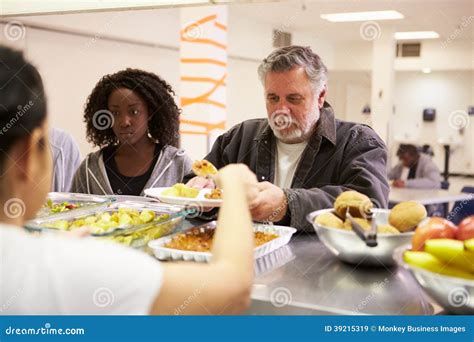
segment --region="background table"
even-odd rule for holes
[[[474,194],[457,192],[453,192],[448,190],[436,189],[429,189],[395,188],[391,187],[389,195],[389,202],[394,203],[398,203],[404,201],[416,201],[424,205],[434,204],[445,203],[468,200],[474,200]]]

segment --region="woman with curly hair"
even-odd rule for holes
[[[174,91],[168,83],[155,74],[136,69],[126,69],[113,74],[104,76],[97,84],[90,95],[85,107],[84,120],[87,126],[87,139],[101,150],[89,154],[76,172],[71,190],[73,192],[104,195],[116,194],[121,195],[144,195],[144,189],[160,186],[169,186],[182,181],[184,175],[191,171],[191,159],[185,155],[184,151],[177,148],[179,133],[179,120],[180,110],[173,99]]]

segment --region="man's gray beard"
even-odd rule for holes
[[[312,114],[316,114],[315,119],[308,123],[308,127],[305,133],[299,126],[291,130],[289,134],[281,134],[281,131],[277,127],[273,121],[269,117],[268,122],[276,138],[282,142],[290,144],[300,143],[304,141],[308,140],[314,131],[316,124],[320,117],[320,112],[319,108],[316,108],[317,112]]]

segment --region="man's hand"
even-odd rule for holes
[[[199,189],[213,189],[215,188],[215,184],[213,180],[208,178],[202,177],[197,176],[189,180],[186,184],[189,187]]]
[[[235,183],[236,180],[242,181],[242,185],[244,186],[247,202],[249,203],[253,202],[256,197],[259,193],[259,184],[255,175],[246,165],[242,164],[230,164],[219,170],[218,174],[213,177],[217,186],[223,189],[225,197],[225,183]]]
[[[405,181],[401,180],[397,179],[399,180],[394,180],[392,184],[394,186],[392,187],[400,188],[404,188],[406,186]]]
[[[264,222],[265,221],[276,222],[282,220],[287,211],[287,199],[282,189],[269,182],[258,183],[259,192],[249,204],[253,220]]]

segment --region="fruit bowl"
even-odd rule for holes
[[[375,247],[369,247],[352,231],[322,226],[314,221],[320,215],[326,213],[333,213],[333,209],[323,209],[308,214],[307,219],[313,226],[319,238],[322,242],[335,256],[344,261],[349,263],[382,266],[382,265],[389,266],[394,264],[393,255],[394,250],[399,247],[410,243],[414,233],[410,232],[395,234],[377,234],[377,241],[378,245]],[[372,209],[377,225],[387,225],[390,210],[384,209]]]
[[[410,249],[411,245],[398,247],[395,251],[393,257],[397,264],[401,267],[409,271],[426,293],[449,313],[464,315],[470,315],[474,314],[474,280],[470,280],[466,279],[438,274],[422,268],[410,265],[403,260],[403,253]]]

